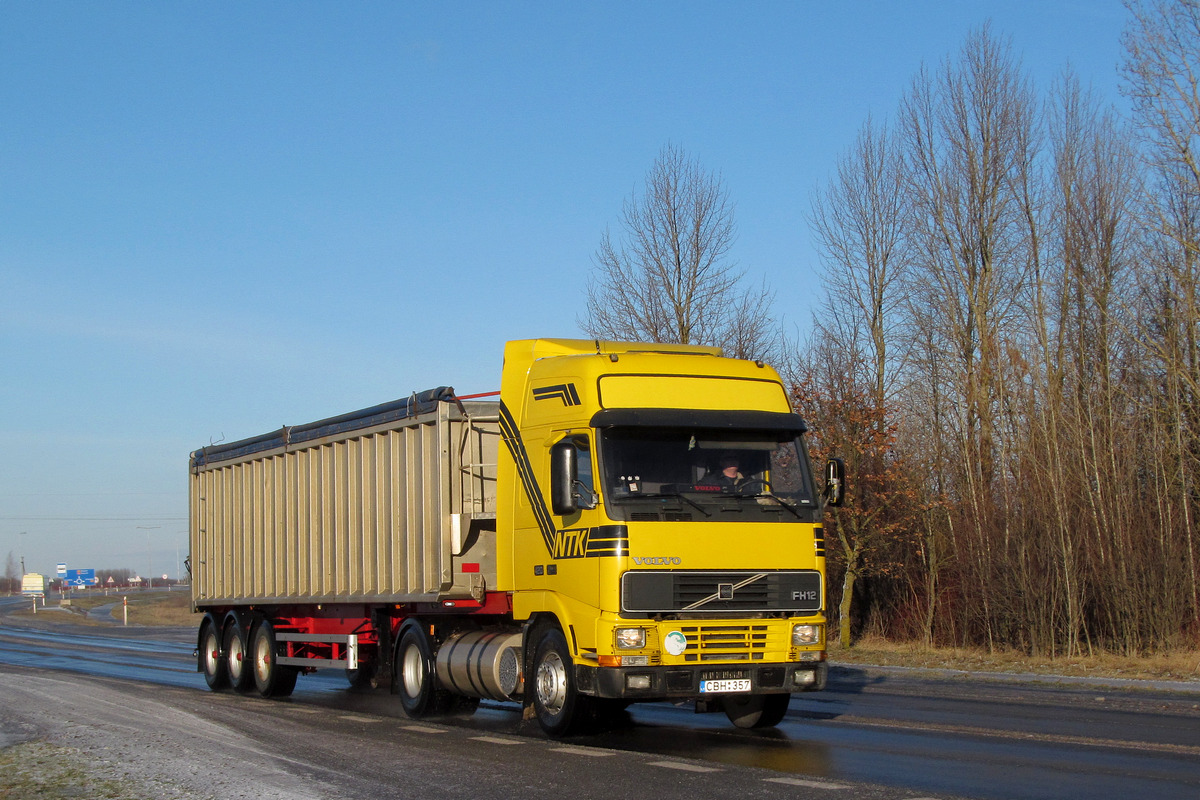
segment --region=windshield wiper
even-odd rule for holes
[[[630,494],[627,499],[656,498],[675,498],[687,503],[708,517],[712,517],[712,513],[699,504],[684,495],[680,492],[659,492],[657,493],[644,493]]]
[[[804,519],[797,510],[795,506],[781,497],[770,491],[763,491],[755,494],[741,494],[736,496],[751,499],[755,499],[764,497],[775,500],[780,506],[786,509],[799,519]]]

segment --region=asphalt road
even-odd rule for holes
[[[550,741],[512,705],[485,703],[473,717],[435,721],[408,721],[386,690],[355,692],[336,670],[300,677],[295,695],[284,701],[208,691],[194,667],[191,630],[54,625],[50,630],[29,629],[0,616],[0,746],[40,737],[124,766],[132,777],[170,782],[188,794],[218,798],[442,798],[675,797],[832,798],[995,798],[1200,797],[1200,685],[1146,688],[990,681],[889,670],[834,668],[828,691],[794,696],[789,716],[776,731],[734,730],[722,714],[695,715],[689,707],[633,706],[626,722],[608,733],[562,742]]]

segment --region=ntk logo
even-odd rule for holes
[[[559,530],[555,533],[553,557],[557,559],[565,559],[582,558],[586,556],[587,546],[590,528]]]

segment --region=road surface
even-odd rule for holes
[[[33,630],[0,615],[0,745],[41,737],[123,767],[129,778],[177,787],[180,796],[280,798],[447,797],[529,798],[650,796],[656,799],[728,796],[763,798],[995,798],[1200,797],[1200,685],[1179,685],[1175,691],[992,681],[836,666],[827,692],[795,695],[787,720],[774,731],[744,731],[731,728],[723,714],[696,715],[690,708],[660,704],[631,707],[628,719],[609,733],[562,742],[551,741],[513,705],[485,703],[473,717],[413,722],[385,690],[353,691],[337,670],[300,677],[295,695],[283,701],[208,691],[193,664],[194,633],[186,630],[61,625]]]

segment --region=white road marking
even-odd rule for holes
[[[552,752],[564,753],[574,755],[596,757],[609,757],[616,754],[611,751],[574,747],[561,747],[559,748],[552,748]]]
[[[475,741],[487,742],[490,743],[504,745],[520,745],[525,743],[521,741],[506,738],[487,736],[481,736],[479,737],[470,737]]]
[[[767,782],[771,782],[795,786],[832,790],[838,790],[852,788],[847,785],[839,784],[825,781],[787,777],[785,778],[773,778],[763,779]]]
[[[707,767],[680,762],[668,761],[661,761],[659,762],[651,762],[647,765],[677,770],[701,773],[705,773],[721,771],[719,768]]]

